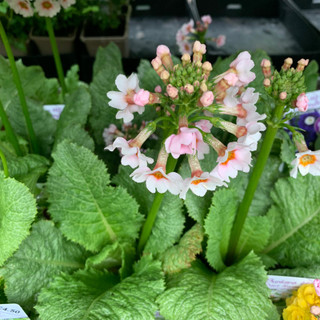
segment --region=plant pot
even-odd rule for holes
[[[127,58],[129,55],[129,43],[128,39],[129,31],[129,21],[131,14],[132,9],[129,5],[126,17],[124,31],[124,35],[114,36],[85,36],[85,28],[86,26],[85,23],[81,31],[80,37],[81,41],[85,44],[87,50],[90,56],[94,57],[99,47],[103,47],[107,46],[110,42],[114,42],[119,48],[123,57]]]
[[[15,57],[22,57],[27,56],[28,52],[29,42],[30,44],[30,39],[27,39],[25,45],[26,43],[26,51],[20,50],[22,49],[17,48],[13,45],[10,43],[11,48],[12,52]],[[3,56],[7,57],[7,54],[3,43],[0,38],[0,54]]]
[[[68,36],[62,37],[58,36],[55,37],[56,39],[58,49],[60,54],[70,54],[74,52],[74,44],[76,36],[77,30],[78,29],[74,29],[72,33]],[[41,55],[52,55],[52,50],[49,37],[47,36],[38,36],[33,34],[33,30],[32,31],[31,29],[30,38],[37,46]]]

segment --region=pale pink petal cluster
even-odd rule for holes
[[[103,133],[103,137],[105,144],[105,145],[109,146],[113,142],[116,132],[118,129],[116,125],[112,124],[109,127],[104,129]]]
[[[262,123],[261,123],[253,121],[246,123],[245,126],[247,130],[247,134],[239,138],[238,138],[237,142],[242,144],[248,146],[249,150],[252,151],[258,150],[257,149],[258,142],[263,134],[259,133],[266,130],[266,126]],[[261,116],[261,119],[263,119],[263,116]]]
[[[217,48],[219,48],[225,45],[226,41],[226,36],[224,35],[219,35],[215,40]]]
[[[133,115],[134,112],[139,112],[137,113],[142,114],[146,107],[135,104],[134,99],[135,95],[140,91],[139,85],[139,81],[137,75],[133,73],[128,78],[122,74],[118,75],[115,82],[117,87],[119,91],[110,91],[106,94],[110,100],[109,102],[109,106],[121,110],[117,112],[116,117],[118,119],[123,119],[124,122],[127,123],[133,120],[134,116]],[[142,97],[139,102],[145,102],[146,93],[143,91]]]
[[[217,160],[218,164],[213,170],[210,174],[220,178],[224,181],[230,182],[229,178],[234,178],[238,175],[238,171],[249,172],[250,168],[251,160],[252,160],[251,153],[248,147],[244,145],[234,142],[230,142],[227,146],[224,156],[218,157]]]
[[[196,128],[197,127],[203,131],[207,133],[210,133],[211,129],[213,126],[209,120],[201,120],[195,123]]]
[[[7,2],[9,5],[15,13],[18,14],[22,15],[24,17],[29,17],[33,16],[34,12],[34,11],[29,0],[12,0]]]
[[[309,102],[308,98],[305,93],[302,93],[297,97],[296,106],[297,107],[299,111],[303,112],[307,111],[308,107],[308,102]]]
[[[208,26],[208,25],[212,23],[212,19],[210,15],[205,15],[201,17],[202,22],[206,25]]]
[[[147,103],[148,105],[150,94],[147,90],[141,89],[134,95],[134,103],[139,106],[144,107]]]
[[[184,199],[185,201],[188,190],[190,190],[196,195],[201,197],[205,195],[207,191],[214,191],[218,186],[222,186],[222,185],[226,186],[226,184],[219,178],[209,174],[208,172],[201,172],[203,173],[199,176],[194,176],[190,178],[185,179],[183,185],[183,187],[180,194],[180,198]]]
[[[173,134],[168,137],[165,142],[165,147],[167,152],[172,154],[172,155],[176,160],[180,155],[187,154],[196,154],[198,151],[198,158],[203,159],[205,154],[209,153],[209,146],[204,142],[201,134],[198,129],[195,128],[181,127],[178,134]]]
[[[290,173],[291,176],[295,178],[297,177],[298,169],[302,176],[304,176],[309,173],[315,176],[319,176],[320,174],[320,150],[316,151],[314,151],[306,150],[308,151],[296,153],[296,159],[293,160],[291,164],[293,168]]]
[[[76,0],[59,0],[61,6],[65,9],[69,8],[70,6],[75,4],[76,2]]]
[[[147,167],[140,167],[133,172],[130,176],[135,182],[139,183],[146,182],[146,186],[149,191],[153,193],[157,192],[161,193],[165,193],[167,191],[175,195],[179,194],[181,190],[183,181],[182,177],[176,172],[166,173],[164,168],[158,167],[153,170]]]
[[[34,5],[35,9],[39,15],[39,16],[46,17],[53,17],[60,11],[61,7],[59,2],[54,0],[35,0]]]

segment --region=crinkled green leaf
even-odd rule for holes
[[[74,92],[75,91],[79,88],[87,88],[88,86],[86,83],[79,81],[79,65],[72,65],[70,69],[67,72],[65,78],[65,82],[67,89],[67,91],[69,94]]]
[[[154,315],[157,309],[155,302],[156,297],[164,290],[164,282],[160,263],[155,261],[150,257],[144,257],[134,266],[135,272],[131,276],[118,283],[119,279],[113,275],[96,271],[81,271],[71,276],[63,274],[55,279],[48,288],[43,289],[39,297],[39,302],[36,308],[39,313],[42,320],[54,320],[85,319],[89,320],[106,319],[115,320],[124,319],[141,320],[154,319]]]
[[[305,70],[304,72],[305,84],[307,89],[306,90],[307,92],[317,90],[318,79],[319,75],[318,73],[319,69],[319,67],[318,63],[314,60],[312,60],[308,65]]]
[[[17,250],[22,241],[26,238],[29,233],[29,230],[37,212],[36,205],[36,201],[25,185],[11,178],[4,179],[2,175],[0,177],[0,266]]]
[[[281,138],[281,151],[280,156],[282,161],[285,162],[291,169],[291,163],[295,158],[295,154],[296,148],[288,133],[287,132],[283,130],[279,130],[277,134],[279,138],[280,140]]]
[[[122,188],[115,188],[108,186],[109,182],[109,175],[103,162],[100,160],[89,150],[66,141],[58,145],[56,152],[52,155],[55,161],[49,172],[49,176],[47,185],[49,194],[48,200],[50,204],[49,211],[55,221],[59,223],[61,230],[66,237],[71,240],[81,244],[87,249],[96,252],[100,250],[108,244],[111,244],[117,241],[122,242],[130,242],[136,240],[142,221],[142,217],[138,212],[138,206],[135,200]]]
[[[216,192],[212,200],[212,205],[204,224],[205,232],[208,236],[207,248],[206,253],[206,257],[209,263],[215,270],[220,271],[226,267],[224,261],[228,248],[229,239],[232,226],[236,211],[238,207],[238,199],[234,190],[230,189],[223,189]]]
[[[91,97],[89,93],[86,88],[80,87],[67,96],[65,106],[60,116],[57,126],[54,149],[56,148],[57,144],[66,139],[79,145],[84,146],[91,150],[95,149],[94,148],[94,143],[92,139],[89,135],[87,131],[85,131],[85,126],[87,122],[87,118],[91,109]]]
[[[0,278],[0,304],[2,304],[7,303],[7,299],[4,292],[4,280],[1,276]]]
[[[319,279],[320,277],[320,269],[319,265],[311,265],[313,266],[304,267],[300,267],[292,269],[285,269],[287,268],[282,269],[278,269],[270,270],[269,273],[271,275],[287,276],[294,277],[310,278]]]
[[[144,252],[147,253],[157,254],[162,253],[176,242],[180,237],[184,226],[185,218],[182,212],[182,201],[177,197],[167,192],[163,199],[153,227],[152,232],[146,245]],[[132,170],[127,167],[120,166],[119,174],[114,177],[113,182],[127,189],[130,194],[135,198],[140,206],[140,212],[147,215],[151,207],[155,195],[148,191],[144,183],[135,183],[129,176]]]
[[[80,246],[65,239],[60,232],[51,221],[41,221],[33,225],[32,231],[29,237],[24,240],[19,249],[7,262],[4,267],[0,270],[0,274],[4,277],[6,284],[5,292],[9,300],[19,304],[26,310],[31,310],[36,302],[37,296],[41,289],[47,285],[52,279],[62,271],[66,273],[71,273],[85,266],[85,260],[88,255]]]
[[[309,175],[303,177],[299,175],[297,179],[290,178],[286,179],[282,179],[277,182],[275,188],[271,194],[274,204],[269,211],[267,215],[271,225],[271,235],[269,243],[263,252],[275,259],[284,266],[293,267],[303,266],[306,267],[315,264],[320,263],[320,258],[319,254],[320,248],[320,240],[318,236],[320,224],[320,177],[316,177]]]
[[[184,270],[179,274],[171,276],[168,283],[168,289],[156,300],[160,305],[160,313],[168,320],[196,320],[200,319],[213,320],[250,320],[259,319],[274,320],[279,318],[269,298],[269,290],[266,285],[267,276],[261,261],[251,252],[247,257],[237,264],[229,267],[219,274],[214,273],[209,270],[203,265],[199,263],[190,268]]]
[[[99,48],[94,65],[94,73],[93,80],[90,85],[90,91],[92,98],[92,108],[89,120],[96,142],[100,145],[104,144],[102,136],[104,128],[108,128],[111,123],[119,124],[120,122],[114,118],[118,110],[108,105],[109,100],[106,94],[110,91],[117,90],[115,84],[115,80],[118,75],[119,74],[123,73],[121,62],[121,56],[118,48],[113,44],[111,44],[105,48]]]
[[[180,240],[178,245],[176,245],[166,251],[163,257],[163,268],[164,272],[170,274],[178,272],[182,270],[191,266],[191,262],[195,260],[197,255],[203,250],[201,244],[203,239],[204,233],[203,227],[199,224],[195,224],[190,230],[186,232]]]

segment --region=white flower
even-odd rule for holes
[[[236,96],[239,90],[239,88],[237,87],[231,87],[226,90],[226,95],[223,101],[224,105],[228,107],[232,108],[236,107],[239,103],[239,102]]]
[[[297,176],[298,168],[302,176],[304,176],[309,173],[312,175],[316,176],[320,176],[320,150],[314,151],[307,150],[307,151],[299,153],[296,153],[296,159],[292,161],[292,164],[293,168],[290,173],[292,177],[296,178]]]
[[[151,158],[147,157],[141,153],[140,149],[137,147],[131,147],[130,144],[130,140],[129,142],[124,139],[125,138],[120,137],[116,138],[116,139],[113,144],[106,147],[105,150],[113,151],[117,148],[120,149],[121,154],[123,155],[121,159],[121,164],[124,165],[128,165],[133,168],[147,166],[148,162],[150,164],[154,162],[155,161]]]
[[[118,75],[115,82],[117,87],[120,91],[110,91],[106,94],[110,100],[109,105],[112,107],[120,110],[116,115],[116,119],[123,119],[125,123],[130,122],[133,118],[133,113],[137,111],[140,115],[144,112],[145,108],[144,106],[139,106],[134,103],[134,95],[140,90],[139,85],[139,81],[137,75],[133,73],[127,78],[123,75]]]
[[[185,201],[187,192],[190,189],[192,192],[198,196],[204,196],[208,190],[212,191],[216,189],[217,185],[218,186],[226,185],[221,179],[215,176],[211,175],[207,172],[201,172],[203,173],[199,176],[194,176],[190,178],[185,179],[184,181],[182,190],[180,194],[180,198],[184,199]]]
[[[118,129],[117,129],[116,125],[112,124],[108,127],[110,128],[105,128],[103,132],[103,136],[105,143],[107,146],[111,144],[114,138],[115,134]]]
[[[262,123],[261,123],[253,121],[252,122],[248,122],[245,126],[247,130],[247,134],[239,138],[237,141],[242,144],[248,146],[249,150],[253,151],[257,150],[257,146],[258,142],[262,136],[260,132],[266,130],[266,126]]]
[[[29,0],[12,0],[7,2],[9,5],[15,13],[18,14],[22,15],[24,17],[29,17],[33,16],[34,12]]]
[[[59,0],[61,6],[65,9],[66,9],[72,5],[76,3],[76,0]]]
[[[60,11],[61,7],[59,2],[55,0],[35,0],[34,5],[35,8],[39,16],[48,17],[53,17]]]
[[[181,177],[177,172],[173,172],[166,174],[165,170],[161,167],[156,168],[153,170],[145,166],[137,169],[130,175],[134,181],[139,183],[146,182],[146,186],[149,191],[153,193],[157,192],[162,193],[168,191],[175,195],[180,193],[183,181]]]
[[[234,178],[238,175],[238,171],[249,172],[250,168],[250,164],[252,159],[251,154],[249,147],[235,142],[230,142],[227,146],[224,156],[217,158],[218,165],[214,168],[210,174],[214,176],[220,177],[224,181],[230,182],[229,177]]]

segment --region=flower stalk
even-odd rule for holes
[[[22,150],[21,149],[17,138],[10,123],[6,113],[3,106],[2,102],[0,100],[0,117],[2,121],[5,128],[6,134],[9,141],[13,147],[15,151],[18,156],[22,156],[23,154]]]
[[[36,137],[31,120],[25,97],[17,67],[15,61],[9,42],[5,30],[0,20],[0,35],[4,45],[10,64],[13,75],[13,79],[17,88],[18,93],[21,105],[25,120],[31,145],[31,151],[35,153],[39,153],[39,149]]]
[[[226,264],[230,265],[234,262],[235,258],[236,251],[244,224],[250,208],[255,192],[272,148],[278,129],[278,122],[282,120],[283,115],[284,111],[284,104],[277,104],[274,110],[273,117],[273,122],[268,127],[264,138],[262,143],[260,152],[258,156],[257,160],[250,177],[249,182],[242,201],[239,206],[233,225],[230,236],[228,251],[226,257]]]
[[[67,90],[65,82],[64,73],[58,49],[52,23],[51,18],[46,17],[45,20],[46,20],[46,24],[47,32],[48,32],[51,45],[54,59],[58,76],[62,91],[64,97],[67,92]]]
[[[4,154],[0,148],[0,156],[2,163],[4,172],[5,178],[8,178],[9,177],[9,173],[6,159]]]

